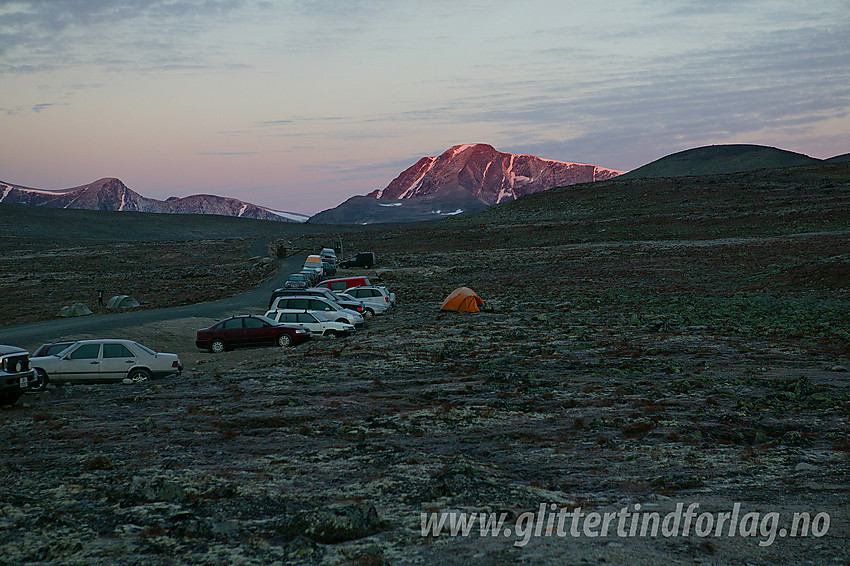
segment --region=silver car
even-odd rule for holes
[[[56,354],[31,358],[31,365],[45,385],[49,382],[56,384],[67,383],[98,383],[122,381],[126,379],[141,381],[152,378],[161,378],[173,375],[180,375],[183,365],[176,354],[156,352],[134,341],[119,339],[79,340]]]
[[[346,293],[354,297],[367,303],[376,302],[385,304],[389,307],[394,306],[396,300],[395,293],[390,292],[385,286],[370,285],[368,286],[361,286],[350,288],[345,290]]]
[[[364,310],[370,316],[380,315],[386,313],[389,308],[389,303],[381,302],[370,298],[366,299],[358,299],[350,295],[346,292],[336,291],[335,294],[346,301],[362,301]]]

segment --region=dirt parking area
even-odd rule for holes
[[[846,296],[827,287],[807,291],[783,268],[803,246],[808,254],[830,258],[847,243],[824,236],[765,247],[759,240],[690,247],[633,243],[589,248],[584,244],[554,246],[545,250],[495,249],[476,252],[382,251],[382,263],[393,271],[386,283],[398,296],[398,307],[347,339],[319,339],[294,348],[252,348],[215,355],[194,348],[194,331],[212,321],[190,318],[127,329],[126,334],[161,351],[179,352],[186,368],[183,377],[132,384],[52,387],[0,412],[4,443],[0,472],[0,563],[456,564],[571,563],[688,564],[846,564],[850,560],[847,512],[850,397],[845,317]],[[624,509],[673,514],[678,504],[699,504],[699,512],[779,513],[779,526],[788,528],[794,513],[829,514],[830,524],[824,536],[770,537],[769,529],[750,536],[615,536],[558,536],[555,522],[531,536],[524,514],[556,509],[604,515]],[[502,513],[513,533],[422,536],[422,516],[440,512]],[[495,310],[491,313],[443,313],[437,309],[444,296],[461,284],[473,287]],[[761,282],[769,264],[775,280]]]

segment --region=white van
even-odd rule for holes
[[[319,277],[324,276],[324,267],[322,264],[322,258],[318,255],[311,255],[307,257],[303,266],[303,269],[307,269],[311,270],[319,275]]]

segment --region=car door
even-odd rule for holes
[[[276,340],[272,327],[260,319],[252,317],[243,318],[245,342],[247,344],[265,344],[272,343]]]
[[[324,300],[318,299],[311,299],[309,303],[309,310],[313,311],[317,311],[321,313],[325,313],[330,314],[336,310],[331,304]]]
[[[239,346],[245,343],[245,337],[243,327],[243,318],[232,318],[234,319],[225,320],[221,325],[222,338],[226,341],[228,345]]]
[[[101,343],[87,343],[79,345],[64,356],[58,365],[60,374],[63,380],[75,382],[89,382],[98,380],[100,376],[100,357]]]
[[[323,334],[323,326],[311,313],[296,313],[297,319],[296,325],[308,329],[317,334]]]
[[[292,310],[304,311],[309,308],[310,300],[306,297],[302,298],[287,300],[286,310]]]
[[[289,313],[283,312],[285,313],[278,312],[274,319],[281,324],[290,325],[294,324],[296,320],[296,313]]]
[[[105,342],[102,348],[102,355],[100,365],[100,375],[101,379],[116,380],[121,380],[126,377],[130,369],[136,365],[137,356],[122,343],[113,343]]]

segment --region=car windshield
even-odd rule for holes
[[[254,317],[265,322],[271,325],[278,325],[279,323],[273,319],[269,317],[261,315],[258,315]]]
[[[336,295],[338,299],[342,300],[353,301],[358,300],[354,297],[346,293],[338,292],[334,295]]]
[[[305,280],[305,275],[300,273],[296,273],[298,274],[292,274],[289,278],[289,280],[297,281],[301,281]]]
[[[324,316],[321,312],[313,312],[309,314],[311,314],[320,322],[328,322],[329,320],[328,318]]]

